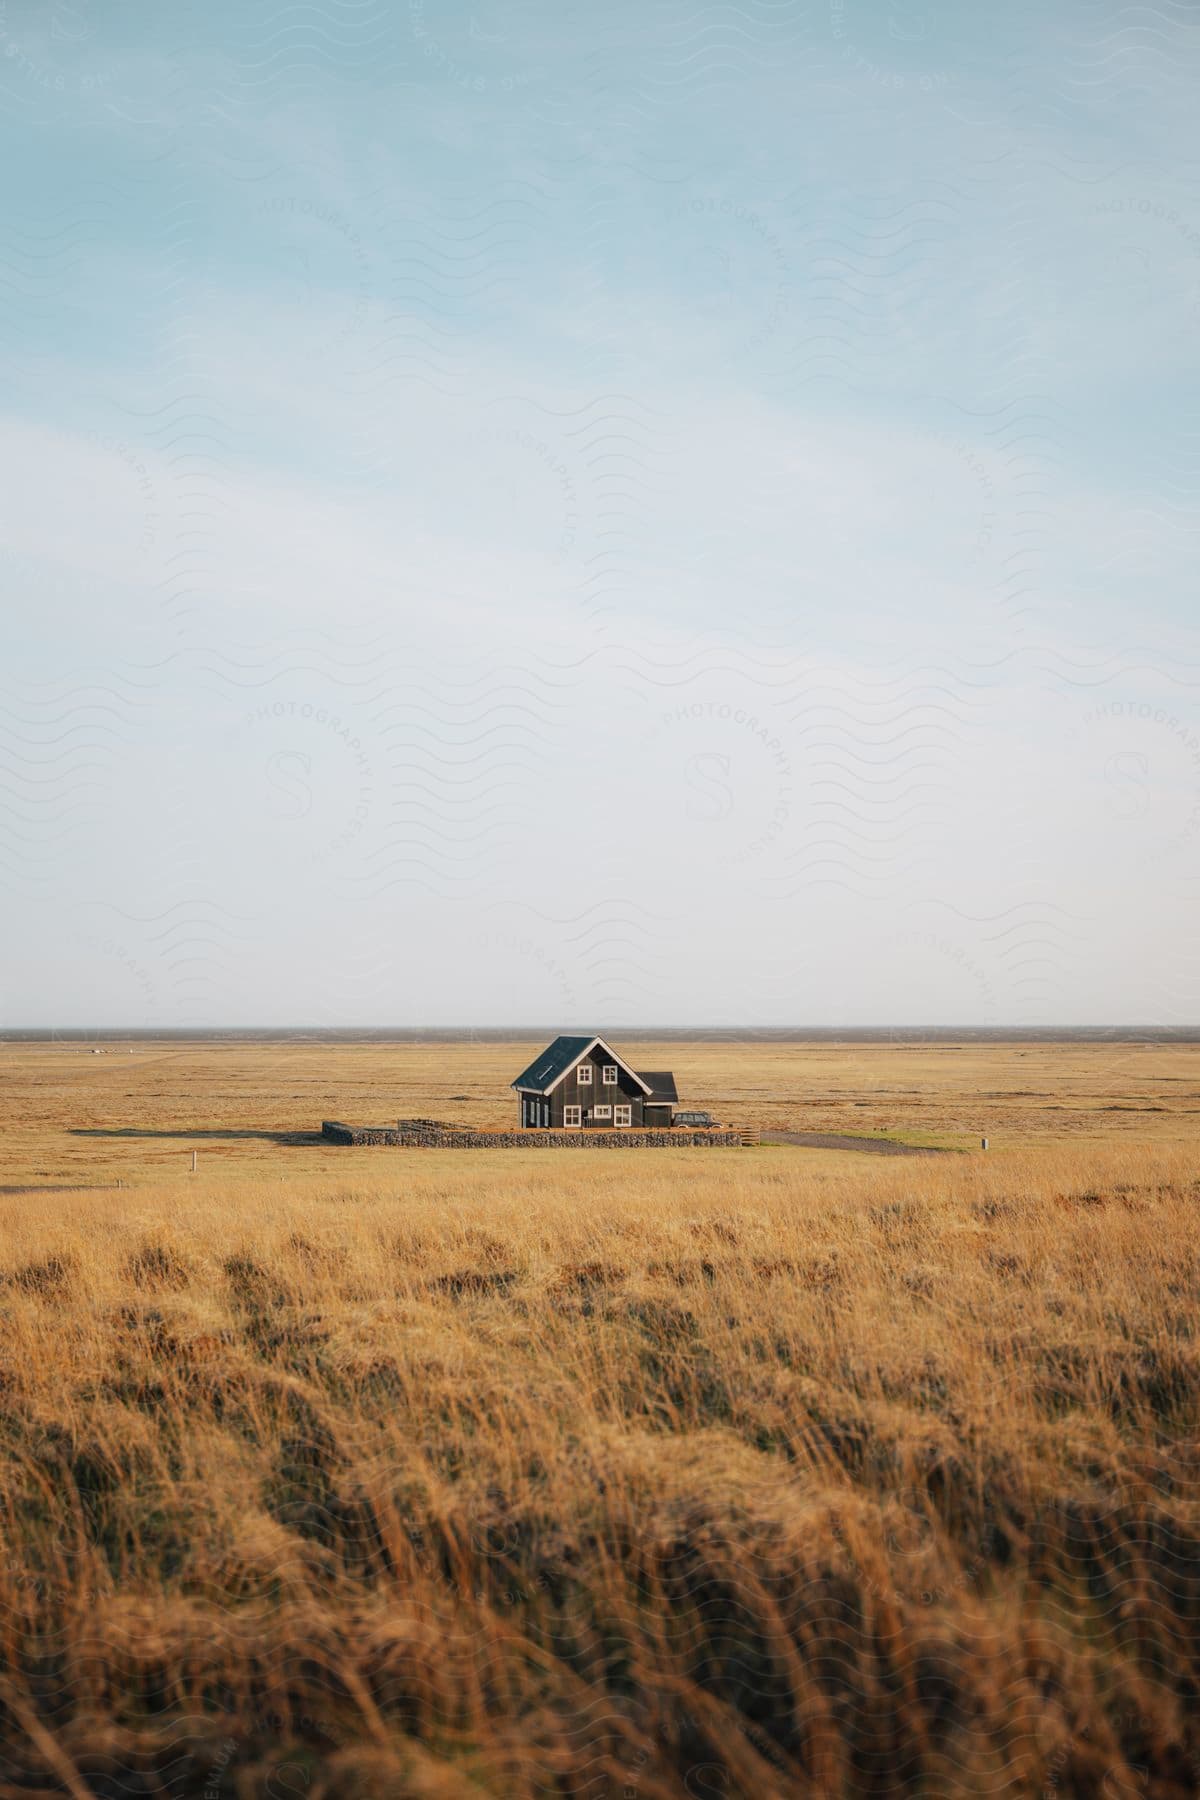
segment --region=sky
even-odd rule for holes
[[[942,0],[651,0],[580,9],[537,0],[256,0],[147,7],[120,0],[0,0],[0,1028],[315,1026],[1191,1025],[1200,1020],[1200,634],[1196,600],[1200,502],[1200,15],[1183,4],[971,7]]]

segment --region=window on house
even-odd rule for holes
[[[603,1065],[603,1083],[606,1085],[616,1085],[618,1077],[617,1065]]]
[[[577,1105],[565,1105],[564,1110],[564,1127],[579,1127],[581,1123],[581,1108]]]
[[[577,1073],[578,1082],[582,1085],[591,1085],[593,1078],[592,1065],[585,1063],[579,1066]]]
[[[611,1120],[612,1116],[612,1107],[608,1105],[597,1105],[593,1110],[593,1117],[598,1120],[602,1119],[607,1120]]]
[[[614,1110],[614,1125],[618,1127],[631,1125],[631,1106],[627,1105],[623,1106],[617,1105]]]

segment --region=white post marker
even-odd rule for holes
[[[981,1140],[981,1148],[986,1151],[988,1148],[988,1138],[984,1136]]]
[[[195,1149],[191,1153],[191,1171],[196,1173],[197,1165],[197,1153]]]

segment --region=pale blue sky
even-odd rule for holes
[[[527,3],[144,6],[0,3],[0,564],[6,635],[0,687],[0,1025],[428,1024],[1193,1023],[1200,1014],[1200,637],[1197,627],[1200,285],[1199,23],[1184,5],[970,8],[908,0],[569,8]]]

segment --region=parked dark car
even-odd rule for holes
[[[673,1112],[672,1125],[693,1128],[715,1128],[716,1122],[710,1112],[697,1110],[681,1110]]]

